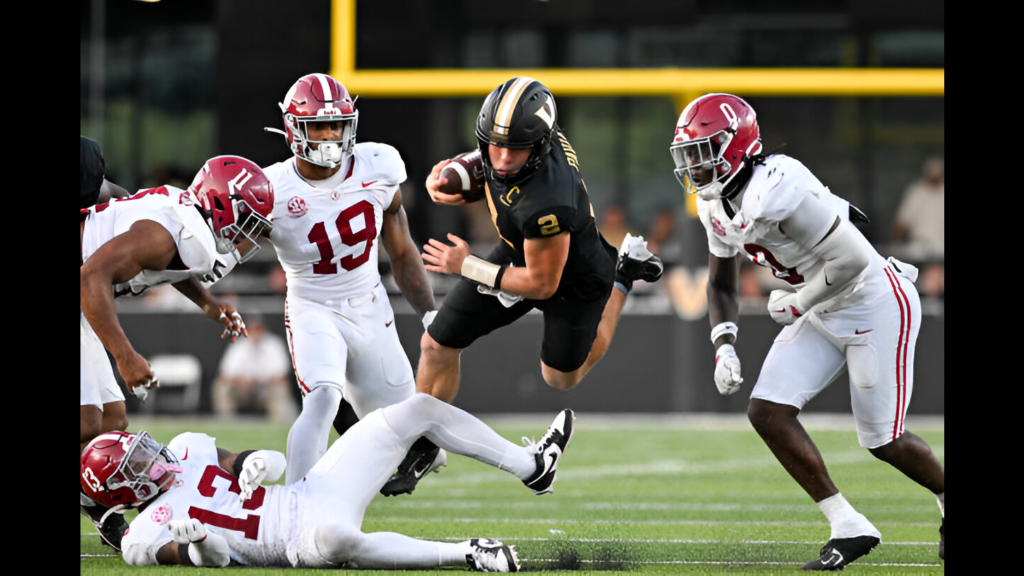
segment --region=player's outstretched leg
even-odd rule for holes
[[[418,393],[405,401],[382,409],[383,417],[398,437],[404,439],[425,437],[438,446],[450,452],[470,457],[514,474],[538,495],[551,492],[557,466],[573,433],[574,413],[567,409],[560,412],[543,437],[537,443],[526,440],[527,446],[519,446],[503,438],[479,419],[460,409],[426,394]]]
[[[320,525],[316,530],[315,539],[317,554],[332,564],[353,569],[402,569],[431,568],[441,566],[467,566],[483,572],[519,572],[520,565],[515,548],[493,539],[474,539],[458,543],[449,543],[418,539],[392,532],[364,533],[352,526],[340,523]]]

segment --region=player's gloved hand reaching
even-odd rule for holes
[[[715,383],[719,391],[723,395],[730,395],[734,393],[739,389],[742,382],[740,362],[732,344],[724,344],[718,348],[716,355],[716,363],[714,377]]]
[[[172,535],[173,540],[180,545],[186,545],[206,540],[207,536],[207,532],[204,524],[199,520],[195,518],[180,520],[171,520],[168,524],[168,528]]]
[[[804,313],[799,308],[797,304],[796,293],[780,289],[776,289],[771,292],[768,303],[768,310],[773,320],[782,325],[792,325]]]
[[[257,488],[259,488],[262,482],[267,475],[267,468],[266,463],[263,458],[254,453],[246,458],[240,474],[238,478],[238,483],[241,490],[239,496],[239,500],[243,502],[249,499]]]
[[[259,487],[263,481],[274,482],[278,480],[285,471],[287,464],[286,456],[279,452],[271,450],[257,450],[252,452],[246,453],[245,458],[241,462],[236,458],[233,470],[238,478],[238,483],[240,488],[239,499],[242,503],[248,500]]]

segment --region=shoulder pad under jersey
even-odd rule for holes
[[[784,155],[772,155],[766,159],[765,164],[756,166],[746,189],[742,210],[749,217],[763,220],[780,222],[789,217],[807,194],[820,195],[827,192],[825,187],[802,163],[795,159]]]
[[[407,179],[405,164],[397,150],[393,147],[386,144],[370,142],[362,142],[355,145],[355,160],[361,164],[356,166],[356,172],[361,181],[366,182],[376,181],[381,185],[387,187],[399,185]]]

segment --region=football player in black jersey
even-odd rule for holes
[[[544,313],[544,333],[541,355],[542,376],[550,386],[565,390],[574,387],[604,354],[612,338],[627,293],[636,279],[652,282],[660,278],[663,268],[662,261],[648,251],[642,237],[627,237],[619,251],[607,243],[598,230],[575,151],[558,127],[555,99],[544,85],[529,77],[515,77],[494,89],[484,102],[475,126],[486,180],[485,200],[501,241],[486,259],[473,256],[466,241],[449,234],[451,245],[432,239],[421,254],[429,271],[463,276],[447,297],[420,341],[422,351],[417,373],[417,390],[451,403],[458,391],[460,352],[478,338],[511,323],[536,307]],[[436,448],[425,437],[413,449],[381,493],[388,495],[410,493],[420,477],[430,470]],[[426,186],[436,204],[463,204],[463,196],[441,193],[439,177],[448,160],[436,164],[427,179]]]

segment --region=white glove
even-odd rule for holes
[[[518,295],[512,294],[499,289],[491,288],[481,285],[477,286],[478,291],[482,294],[494,296],[498,298],[502,305],[508,308],[514,305],[523,299],[523,297]]]
[[[799,309],[797,304],[796,293],[780,289],[776,289],[771,292],[768,303],[768,311],[774,321],[779,324],[788,326],[794,323],[804,312]]]
[[[741,374],[741,367],[739,359],[735,352],[734,347],[730,344],[724,344],[718,348],[716,355],[716,363],[714,377],[715,383],[721,395],[730,395],[739,390],[740,385],[743,381]]]
[[[255,490],[260,487],[261,483],[267,475],[267,465],[263,458],[254,453],[248,456],[245,460],[238,481],[240,489],[239,498],[240,502],[244,502],[250,498]]]
[[[438,311],[436,310],[432,310],[424,314],[422,318],[422,323],[425,331],[432,322]]]
[[[199,520],[195,518],[191,518],[183,520],[173,520],[168,523],[168,527],[175,542],[182,545],[204,541],[207,537],[207,532],[204,524]]]

